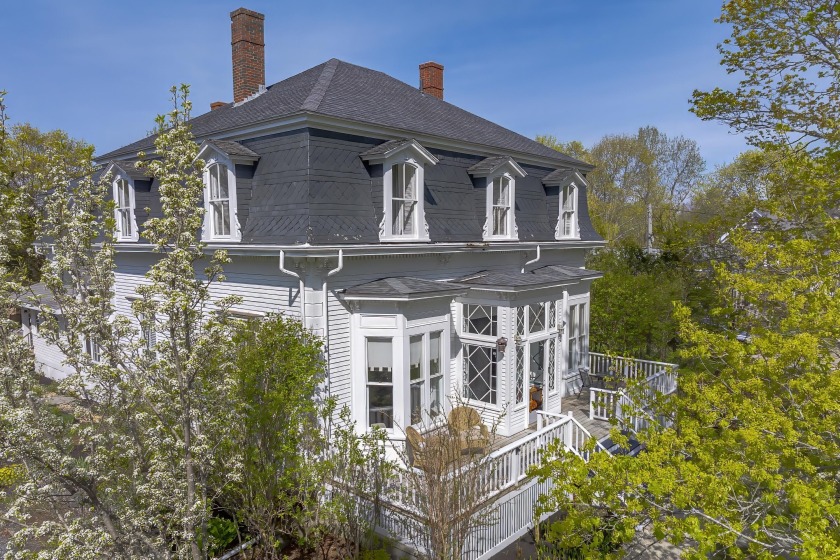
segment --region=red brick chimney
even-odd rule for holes
[[[420,85],[420,90],[424,93],[443,99],[443,73],[444,67],[438,63],[430,61],[419,65]]]
[[[214,101],[216,102],[211,102],[210,105],[211,110],[215,110],[225,106],[227,103],[220,101]]]
[[[231,35],[233,71],[233,80],[234,102],[237,103],[258,92],[261,85],[265,85],[264,28],[264,15],[244,8],[239,8],[231,13]]]

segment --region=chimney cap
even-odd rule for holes
[[[261,13],[247,9],[243,7],[241,7],[229,13],[231,18],[240,15],[247,15],[263,20],[265,19],[265,15]]]

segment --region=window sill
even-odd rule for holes
[[[380,242],[385,243],[414,243],[431,242],[430,238],[426,237],[380,237]]]

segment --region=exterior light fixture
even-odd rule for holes
[[[499,337],[496,342],[497,348],[499,352],[504,353],[507,346],[508,342],[507,338],[503,337]]]

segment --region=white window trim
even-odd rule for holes
[[[214,153],[205,159],[205,166],[203,171],[204,193],[204,207],[205,211],[202,232],[202,240],[210,242],[217,241],[241,241],[241,228],[238,218],[237,187],[234,162],[214,149]],[[230,235],[221,236],[213,234],[212,219],[212,210],[210,202],[210,168],[216,164],[226,165],[228,174]]]
[[[577,367],[584,367],[588,365],[589,343],[590,332],[589,332],[591,308],[589,295],[584,296],[572,296],[568,297],[563,313],[564,324],[563,335],[561,368],[566,374],[562,377],[566,380],[575,378],[579,375],[577,371],[569,371],[569,342],[572,337],[571,327],[572,325],[570,312],[574,306],[577,317],[575,321],[576,325],[576,333],[574,337],[576,340],[576,345],[579,344],[580,336],[584,338],[583,349],[580,356]],[[580,324],[580,305],[585,305],[584,324]]]
[[[437,165],[439,160],[415,140],[403,142],[397,147],[382,153],[378,153],[362,156],[364,160],[372,164],[381,164],[383,168],[382,176],[383,202],[383,217],[379,229],[380,242],[426,242],[430,241],[428,224],[425,217],[425,165]],[[394,164],[408,163],[416,167],[417,193],[415,228],[413,235],[394,235],[392,231],[392,168]]]
[[[443,381],[443,409],[441,416],[445,417],[449,409],[447,398],[451,395],[450,350],[451,328],[451,314],[447,313],[412,324],[402,313],[390,314],[367,313],[362,312],[352,314],[351,361],[353,366],[352,415],[361,430],[370,430],[368,408],[367,353],[367,338],[391,339],[393,367],[392,380],[394,410],[393,427],[385,430],[390,439],[402,440],[402,430],[411,425],[410,394],[410,337],[424,334],[424,361],[428,362],[430,333],[441,332],[440,350]],[[427,426],[432,424],[425,410],[424,417]],[[431,387],[427,376],[426,380],[426,392]]]
[[[555,230],[555,239],[559,240],[580,239],[579,219],[580,197],[581,189],[587,185],[586,181],[580,173],[574,171],[571,176],[556,184],[559,188],[558,197],[558,211],[557,222]],[[565,235],[564,220],[563,218],[565,211],[563,203],[564,199],[564,189],[573,189],[572,199],[572,207],[571,211],[572,215],[571,234]]]
[[[429,229],[425,217],[425,171],[423,163],[411,155],[401,154],[402,157],[394,157],[387,159],[383,162],[383,220],[380,226],[380,241],[397,242],[429,241]],[[415,168],[416,194],[416,200],[414,226],[414,231],[409,235],[395,235],[392,230],[393,222],[393,169],[393,165],[408,165]]]
[[[411,388],[412,382],[410,378],[410,338],[417,336],[422,336],[422,359],[421,364],[423,372],[424,395],[422,399],[426,406],[430,405],[431,395],[431,375],[429,369],[430,361],[431,333],[440,333],[440,342],[439,346],[440,356],[440,367],[442,382],[441,388],[442,392],[440,416],[445,417],[448,411],[448,404],[447,400],[449,383],[448,338],[448,321],[442,321],[406,328],[404,347],[406,349],[404,369],[405,377],[404,381],[405,387],[404,395],[405,399],[403,405],[405,422],[411,423]],[[431,426],[436,420],[431,416],[429,408],[423,408],[421,421],[413,424],[405,424],[416,428]]]
[[[483,239],[486,241],[499,240],[518,240],[518,229],[515,218],[516,184],[515,175],[505,171],[486,177],[486,206],[485,213],[486,219],[483,228]],[[498,179],[507,179],[509,182],[509,203],[506,228],[507,234],[493,234],[494,220],[494,182]]]
[[[503,308],[509,303],[498,301],[493,302],[474,300],[458,301],[457,331],[459,340],[457,360],[460,374],[457,389],[461,398],[465,404],[472,405],[479,410],[484,410],[497,412],[503,410],[505,403],[503,392],[504,381],[503,377],[503,360],[499,359],[497,341],[504,331],[503,324]],[[494,403],[471,398],[467,396],[466,379],[467,372],[464,366],[465,361],[464,348],[466,344],[490,348],[496,355],[496,402]],[[489,335],[479,334],[466,331],[464,322],[466,317],[466,309],[467,305],[478,305],[496,308],[496,333]],[[513,350],[513,341],[509,341],[506,353]]]
[[[114,215],[116,222],[116,238],[118,242],[123,241],[137,241],[139,238],[136,216],[136,208],[135,187],[134,180],[126,174],[122,173],[117,167],[117,172],[114,177],[112,183],[112,194],[115,206],[114,211]],[[131,235],[125,235],[121,228],[120,209],[118,206],[118,185],[120,181],[126,181],[128,185],[129,199],[129,211],[131,227]]]

